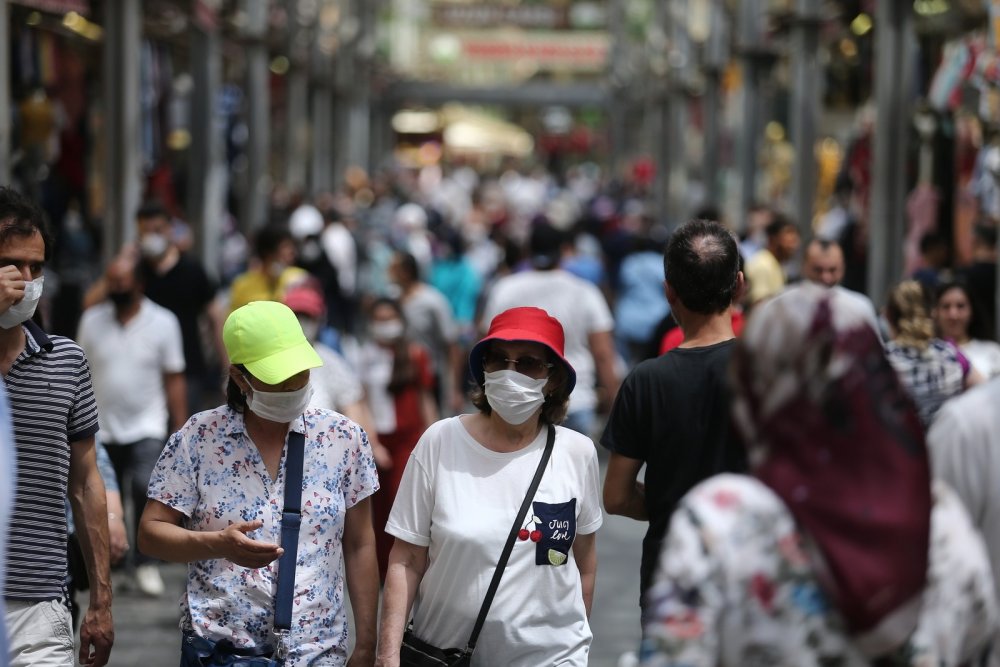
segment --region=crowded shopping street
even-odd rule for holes
[[[1000,0],[0,0],[0,667],[884,667],[1000,667],[1000,362]]]

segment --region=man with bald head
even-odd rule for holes
[[[845,260],[843,250],[837,242],[825,239],[814,239],[807,246],[805,250],[801,274],[803,279],[845,293],[852,298],[864,302],[866,312],[871,314],[870,322],[876,331],[880,331],[877,315],[873,304],[865,295],[843,288],[840,284],[845,274]]]
[[[168,434],[168,424],[172,431],[180,428],[187,419],[184,354],[180,326],[175,314],[144,296],[142,274],[136,261],[128,257],[119,257],[112,262],[106,272],[107,297],[104,301],[86,310],[81,318],[77,339],[90,361],[99,413],[100,432],[115,469],[123,494],[132,493],[134,510],[128,523],[132,530],[129,543],[136,544],[135,527],[145,505],[148,481]],[[163,593],[163,583],[156,566],[136,552],[129,564],[135,567],[135,580],[139,590],[148,595],[157,596]]]
[[[842,281],[845,271],[845,262],[843,252],[839,244],[833,241],[822,239],[815,239],[809,243],[806,249],[802,269],[802,278],[829,287],[833,287]]]

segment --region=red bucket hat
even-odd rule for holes
[[[319,291],[308,285],[294,287],[287,291],[283,299],[284,304],[297,314],[302,314],[314,318],[320,318],[323,314],[325,310],[325,306],[323,298]]]
[[[484,385],[483,355],[491,340],[535,342],[546,346],[562,363],[568,374],[568,391],[572,392],[576,382],[576,373],[564,355],[564,330],[559,321],[540,308],[532,307],[515,307],[498,314],[492,321],[487,335],[474,346],[469,357],[469,363],[472,374],[480,386]]]

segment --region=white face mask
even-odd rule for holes
[[[549,378],[533,379],[511,369],[485,373],[485,394],[492,409],[508,424],[517,425],[525,423],[542,405],[545,399],[543,390]]]
[[[371,323],[371,332],[374,339],[380,342],[388,342],[395,341],[403,335],[404,331],[404,327],[402,321],[398,320],[392,320],[390,321],[379,321]]]
[[[34,280],[27,282],[25,286],[25,293],[21,301],[13,305],[5,312],[0,314],[0,328],[11,329],[30,319],[34,314],[39,300],[42,295],[44,275]]]
[[[155,233],[143,235],[140,241],[140,249],[143,256],[149,259],[157,259],[163,256],[169,248],[169,241],[167,237],[161,234]]]
[[[298,390],[287,392],[265,392],[254,389],[247,399],[247,405],[250,410],[261,418],[278,423],[288,423],[300,416],[306,410],[313,395],[313,389],[310,382]]]

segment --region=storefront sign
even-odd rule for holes
[[[65,14],[71,12],[75,12],[82,15],[89,15],[90,11],[90,4],[89,0],[12,0],[12,4],[16,4],[51,13],[58,14]]]
[[[485,4],[469,4],[435,3],[432,7],[432,21],[435,26],[453,28],[494,28],[505,24],[527,29],[564,29],[570,27],[569,13],[566,7],[557,7],[544,5],[512,6]]]
[[[575,34],[571,33],[528,33],[520,35],[505,35],[492,32],[486,32],[476,35],[464,34],[458,35],[462,45],[462,61],[467,62],[514,62],[530,60],[542,69],[555,68],[574,71],[598,71],[605,67],[609,51],[609,40],[606,33]]]

